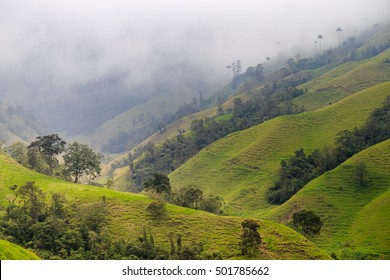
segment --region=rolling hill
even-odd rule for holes
[[[167,204],[167,215],[160,220],[152,219],[145,208],[153,201],[150,197],[90,186],[74,184],[45,176],[24,168],[2,153],[0,153],[0,204],[3,210],[12,194],[8,186],[16,184],[22,185],[29,181],[34,181],[45,194],[56,193],[64,194],[68,204],[87,205],[100,200],[104,196],[108,204],[107,232],[115,240],[137,240],[145,228],[152,232],[156,242],[164,247],[169,248],[168,234],[182,234],[183,244],[190,244],[194,242],[202,242],[207,253],[217,253],[225,258],[241,258],[239,244],[241,229],[241,222],[244,218],[220,216],[201,211],[189,209]],[[265,259],[319,259],[330,258],[325,254],[314,244],[288,227],[269,221],[259,220],[260,227],[259,231],[263,238],[262,248],[254,258]]]
[[[296,149],[303,148],[309,152],[316,148],[320,148],[325,145],[332,145],[336,135],[340,131],[362,125],[372,110],[380,106],[389,93],[390,82],[386,82],[356,93],[334,104],[312,112],[307,112],[296,115],[282,116],[246,130],[230,134],[202,150],[201,152],[169,175],[174,189],[189,185],[197,185],[206,193],[223,196],[227,204],[226,213],[233,215],[254,215],[259,217],[265,212],[274,206],[269,205],[265,198],[265,194],[271,186],[277,175],[280,161],[289,157]]]
[[[302,105],[309,111],[314,110],[338,101],[354,93],[376,84],[382,83],[390,80],[390,63],[386,62],[390,59],[390,48],[375,57],[363,60],[348,62],[341,65],[306,83],[299,86],[299,88],[307,90],[305,94],[300,96],[295,99],[295,103],[298,105]]]
[[[327,172],[309,183],[287,202],[271,211],[270,218],[286,223],[290,222],[292,214],[300,209],[310,209],[319,215],[324,223],[320,236],[313,238],[314,242],[329,253],[333,253],[340,258],[359,259],[390,259],[390,227],[388,215],[390,210],[390,139],[360,152],[333,170]],[[367,184],[362,186],[354,179],[355,165],[362,161],[367,167]]]

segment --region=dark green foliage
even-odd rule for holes
[[[150,216],[154,219],[160,220],[160,219],[166,215],[166,213],[165,202],[161,200],[157,200],[157,201],[152,202],[148,205],[146,209],[150,214]]]
[[[156,193],[160,194],[164,192],[169,193],[170,193],[171,189],[170,181],[168,177],[164,174],[160,173],[154,173],[152,178],[148,180],[144,183],[144,188],[147,190],[155,191]]]
[[[184,207],[202,210],[205,211],[216,214],[221,214],[223,213],[221,209],[224,203],[222,198],[218,196],[214,196],[210,195],[205,197],[203,193],[198,187],[194,186],[189,186],[180,189],[176,192],[173,193],[173,198],[171,202],[177,205]]]
[[[223,198],[222,198],[218,196],[209,195],[209,196],[203,198],[200,202],[200,209],[211,213],[218,214],[223,214],[223,212],[221,209],[224,204]]]
[[[293,214],[293,226],[298,229],[302,229],[305,235],[318,235],[320,232],[321,228],[323,224],[319,216],[318,216],[312,211],[304,210],[299,211]]]
[[[365,163],[360,161],[356,163],[355,168],[355,178],[359,186],[366,186],[367,182],[367,168]]]
[[[28,147],[29,149],[32,148],[37,148],[38,150],[43,156],[46,162],[49,166],[49,175],[52,175],[54,168],[58,165],[58,161],[56,157],[58,155],[64,151],[65,149],[66,142],[61,139],[58,135],[59,134],[53,134],[49,135],[43,136],[38,136],[36,141],[32,142]]]
[[[174,234],[170,232],[169,237],[171,247],[170,254],[170,259],[185,260],[211,259],[215,259],[215,257],[213,256],[209,256],[201,254],[204,252],[203,243],[192,243],[191,246],[187,246],[182,244],[182,236],[179,234],[176,235],[176,240],[174,240]]]
[[[325,172],[334,168],[350,157],[363,150],[373,145],[390,138],[390,97],[384,102],[384,106],[373,111],[366,123],[362,128],[355,128],[351,131],[345,130],[338,133],[337,135],[335,148],[325,147],[321,150],[316,149],[307,157],[302,149],[297,150],[294,156],[290,157],[287,161],[283,160],[280,167],[279,178],[269,190],[267,196],[268,203],[279,204],[283,203],[289,199],[307,183]],[[355,177],[358,185],[363,186],[367,183],[366,177],[367,171],[364,163],[357,163],[355,170]]]
[[[261,243],[261,237],[258,231],[259,226],[255,220],[247,219],[241,223],[242,227],[241,242],[240,244],[241,246],[242,255],[248,255],[248,254],[252,255],[258,248]]]
[[[74,178],[74,183],[77,183],[81,175],[88,175],[92,179],[99,175],[101,171],[100,165],[101,161],[101,156],[86,145],[74,142],[68,146],[63,156],[64,162],[64,172]]]
[[[188,187],[182,188],[176,192],[174,194],[174,200],[173,202],[177,205],[184,207],[198,209],[200,201],[202,200],[203,196],[203,192],[198,188],[194,186],[190,186]]]

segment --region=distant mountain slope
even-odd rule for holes
[[[28,114],[20,107],[16,108],[9,107],[3,104],[0,104],[0,142],[8,145],[18,141],[24,142],[28,142],[34,140],[40,133],[44,133],[46,131],[44,127],[32,116]]]
[[[166,248],[170,246],[168,234],[182,234],[183,245],[195,242],[202,242],[206,252],[220,254],[225,258],[241,258],[239,244],[242,218],[234,217],[219,216],[205,212],[189,209],[167,204],[167,213],[165,217],[158,221],[151,218],[146,209],[152,199],[145,196],[119,192],[103,188],[74,184],[42,175],[26,169],[15,163],[12,159],[0,152],[0,204],[3,210],[13,192],[7,187],[16,184],[20,186],[28,181],[33,181],[47,194],[55,192],[64,194],[69,204],[85,205],[100,200],[104,196],[108,205],[108,234],[115,240],[136,240],[142,235],[144,227],[153,233],[156,243]],[[285,226],[269,221],[259,221],[260,227],[259,231],[264,241],[258,255],[253,258],[266,259],[325,259],[330,257],[325,254],[315,245],[299,234]]]
[[[333,170],[326,173],[312,181],[308,184],[292,198],[272,212],[271,217],[282,222],[288,222],[294,212],[300,209],[310,209],[319,215],[324,224],[320,235],[312,240],[321,247],[327,250],[329,254],[333,252],[340,258],[371,258],[390,259],[390,225],[389,221],[390,207],[390,139],[369,148],[357,154]],[[360,186],[355,178],[355,167],[358,162],[363,162],[367,169],[367,186]]]
[[[296,149],[303,148],[309,152],[316,148],[320,148],[325,145],[332,145],[336,135],[339,131],[362,125],[372,110],[380,106],[390,91],[390,82],[386,82],[354,94],[334,104],[318,110],[297,115],[282,116],[246,130],[230,134],[207,147],[198,154],[169,175],[174,189],[189,185],[197,185],[206,193],[223,196],[227,204],[226,213],[237,215],[253,215],[260,216],[269,209],[275,207],[269,205],[265,197],[266,193],[273,183],[278,173],[280,161],[289,157]]]
[[[163,117],[174,114],[180,106],[191,101],[193,97],[198,97],[198,93],[187,88],[183,88],[161,94],[145,102],[134,107],[107,121],[86,136],[77,137],[78,140],[88,143],[96,149],[108,153],[114,153],[123,152],[133,147],[157,130],[158,123],[162,123]]]
[[[303,105],[307,110],[314,110],[338,101],[354,93],[376,84],[382,83],[390,80],[390,49],[387,50],[372,58],[364,60],[348,62],[341,65],[306,83],[299,86],[299,88],[307,90],[307,93],[296,98],[295,103],[299,105]]]
[[[0,240],[0,260],[38,260],[39,258],[33,253],[17,245],[11,243],[5,240]]]

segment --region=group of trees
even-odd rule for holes
[[[69,204],[63,195],[54,192],[49,199],[34,182],[28,182],[21,187],[15,186],[10,187],[13,193],[5,212],[0,221],[0,237],[35,251],[42,259],[164,259],[206,259],[221,258],[216,254],[205,254],[201,243],[195,243],[188,245],[183,245],[181,235],[176,235],[176,241],[173,234],[170,235],[171,251],[157,245],[150,231],[149,235],[144,228],[144,234],[134,241],[122,240],[113,240],[111,236],[107,234],[107,200],[104,196],[98,201],[83,205]]]
[[[207,195],[209,196],[204,195],[202,190],[195,186],[184,187],[176,191],[172,191],[169,178],[165,174],[159,173],[155,173],[143,184],[146,191],[157,194],[157,201],[151,203],[147,209],[154,218],[161,219],[165,213],[165,201],[175,204],[179,206],[201,210],[217,214],[223,214],[221,209],[224,204],[223,200],[220,196]]]
[[[351,131],[346,130],[339,132],[336,139],[334,148],[326,147],[321,149],[316,149],[307,156],[303,149],[296,150],[294,155],[287,160],[282,160],[280,168],[279,177],[267,194],[267,198],[270,203],[276,204],[280,204],[286,201],[311,180],[319,176],[325,172],[334,168],[350,157],[363,150],[373,145],[390,138],[390,97],[388,97],[382,107],[374,110],[365,124],[360,128],[355,128]],[[355,175],[358,185],[363,186],[366,184],[366,166],[361,162],[356,165]]]
[[[59,134],[49,134],[51,135],[39,136],[31,144],[27,146],[20,142],[15,143],[5,148],[5,151],[19,163],[26,167],[41,173],[46,174],[51,176],[55,175],[64,179],[68,179],[72,178],[76,184],[79,180],[80,176],[87,175],[92,179],[99,175],[101,170],[100,166],[101,156],[86,145],[75,142],[68,144],[57,135]],[[64,164],[61,166],[58,159],[59,155],[63,155]]]

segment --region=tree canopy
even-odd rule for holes
[[[77,183],[79,179],[82,175],[89,175],[92,179],[99,175],[101,171],[100,165],[101,161],[101,156],[86,145],[75,142],[71,143],[73,144],[69,144],[67,148],[63,157],[64,161],[64,166],[65,172],[74,178],[74,183]]]
[[[54,168],[58,165],[58,161],[56,157],[65,150],[66,142],[61,139],[57,134],[49,134],[51,135],[38,136],[36,141],[32,142],[28,147],[30,149],[36,148],[43,156],[45,160],[49,166],[49,175],[52,175]]]

